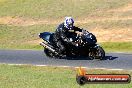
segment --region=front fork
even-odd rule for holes
[[[99,53],[98,54],[98,49],[99,45],[97,43],[95,46],[90,48],[89,51],[89,57],[94,58],[92,59],[99,58],[97,57]]]

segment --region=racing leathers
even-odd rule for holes
[[[67,29],[64,25],[64,23],[61,23],[57,28],[55,32],[53,38],[54,43],[55,41],[57,48],[58,46],[58,51],[59,53],[63,53],[65,50],[64,42],[65,44],[65,42],[73,44],[72,43],[72,41],[70,41],[69,36],[73,35],[73,33],[74,35],[76,31],[82,32],[82,29],[81,29],[77,27],[73,26],[73,28],[69,30],[70,29]]]

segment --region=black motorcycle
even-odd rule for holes
[[[63,54],[59,54],[57,51],[59,47],[58,48],[53,40],[53,37],[54,33],[46,32],[40,33],[39,36],[41,38],[45,41],[43,42],[41,42],[40,45],[42,45],[44,47],[44,51],[46,55],[46,56],[51,57],[59,58],[64,57],[70,57],[74,58],[79,57],[88,57],[92,59],[100,59],[100,60],[104,58],[105,56],[105,52],[101,46],[96,43],[97,41],[96,37],[91,33],[87,32],[89,31],[83,30],[82,34],[80,35],[79,35],[76,33],[70,34],[72,35],[67,37],[75,44],[70,44],[66,42],[65,41],[64,45],[66,49],[64,53]]]

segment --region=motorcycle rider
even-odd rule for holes
[[[60,54],[64,52],[65,50],[65,48],[64,43],[67,42],[67,43],[75,45],[76,44],[72,42],[68,37],[74,34],[76,31],[81,32],[82,32],[82,29],[79,28],[74,26],[74,21],[72,17],[65,17],[65,18],[64,22],[59,25],[56,30],[53,37],[53,41],[56,42],[56,46],[60,49],[58,51]]]

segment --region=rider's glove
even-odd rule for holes
[[[72,42],[72,45],[77,46],[78,46],[78,43]]]

